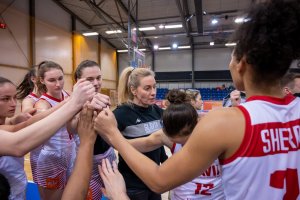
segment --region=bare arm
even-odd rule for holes
[[[80,115],[80,119],[78,123],[78,134],[80,139],[80,143],[78,151],[74,169],[65,189],[63,194],[62,199],[82,200],[86,199],[87,194],[92,170],[92,166],[93,150],[96,137],[96,134],[93,128],[93,124],[96,114],[97,113],[93,114],[93,109],[87,106],[81,111]]]
[[[182,149],[162,164],[159,166],[154,162],[139,152],[128,143],[122,136],[117,128],[116,122],[112,113],[108,110],[101,112],[96,119],[95,128],[98,132],[103,134],[101,136],[107,140],[115,147],[132,170],[136,173],[138,177],[142,179],[150,189],[158,193],[161,193],[189,181],[198,176],[206,169],[207,169],[214,160],[221,156],[228,157],[234,153],[241,143],[243,137],[244,127],[245,122],[240,111],[238,111],[234,107],[230,112],[226,112],[222,109],[210,112],[197,125],[189,139]],[[236,124],[242,124],[238,128]]]
[[[0,130],[0,155],[22,156],[41,144],[52,136],[58,129],[75,115],[82,107],[82,106],[86,101],[91,99],[94,94],[94,89],[92,85],[87,81],[81,81],[76,84],[74,90],[73,95],[68,102],[59,109],[40,121],[29,126],[16,132],[14,135],[9,132]]]
[[[45,112],[40,112],[32,117],[26,121],[15,125],[0,125],[0,129],[3,130],[9,131],[11,132],[15,132],[32,124],[44,118],[60,108],[66,103],[66,101],[62,101],[64,102],[61,102],[56,106],[44,111]]]
[[[128,139],[128,142],[135,148],[139,151],[142,152],[147,152],[152,151],[164,145],[168,146],[171,150],[172,146],[172,143],[163,132],[162,129],[161,129],[146,137],[137,138],[133,139]]]
[[[22,112],[25,112],[33,108],[34,107],[35,101],[31,98],[27,98],[23,99],[21,106],[22,110]]]

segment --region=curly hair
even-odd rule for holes
[[[300,5],[299,0],[274,0],[256,4],[250,9],[245,23],[240,26],[234,34],[233,41],[237,43],[233,53],[239,62],[244,56],[247,63],[251,65],[255,74],[253,77],[253,81],[274,82],[278,81],[287,71],[291,65],[292,61],[300,57]]]

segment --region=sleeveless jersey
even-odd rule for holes
[[[189,182],[171,190],[171,200],[224,200],[225,198],[222,184],[221,173],[220,165],[218,160],[215,160],[213,164],[201,175]],[[171,151],[173,154],[177,152],[182,148],[181,144],[174,143],[172,148]]]
[[[299,191],[300,175],[300,153],[299,149],[300,135],[300,98],[296,98],[290,95],[283,98],[279,98],[263,96],[254,96],[249,98],[246,103],[238,107],[242,112],[246,121],[244,137],[242,142],[239,148],[233,156],[227,159],[220,161],[222,166],[223,176],[222,174],[225,195],[227,199],[234,200],[272,199],[295,200],[300,199]]]
[[[71,134],[69,134],[66,128],[66,125],[65,125],[59,129],[50,139],[43,144],[43,149],[46,150],[56,150],[63,149],[67,146],[66,145],[74,142],[74,140],[72,140]],[[63,100],[64,100],[64,98],[70,96],[64,91],[62,91],[62,100],[55,98],[45,93],[39,98],[46,101],[53,107],[55,106]]]
[[[33,99],[34,102],[37,102],[39,99],[39,97],[35,94],[31,92],[30,94],[25,97],[25,98],[29,98]]]

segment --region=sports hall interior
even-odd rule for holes
[[[166,93],[171,89],[196,89],[200,91],[204,102],[203,110],[209,110],[222,105],[222,101],[229,93],[233,85],[228,66],[234,44],[229,41],[237,25],[245,20],[245,10],[251,5],[251,0],[0,0],[0,75],[11,80],[18,85],[28,70],[46,59],[58,63],[64,68],[65,89],[70,92],[74,83],[73,74],[75,68],[81,61],[89,59],[95,61],[100,64],[102,73],[102,87],[101,92],[110,96],[113,106],[117,106],[117,90],[119,74],[126,66],[147,67],[154,71],[157,84],[157,104],[163,106]],[[28,156],[25,157],[25,166],[29,181],[32,180]],[[298,71],[297,63],[293,63],[291,67],[292,71]],[[26,199],[36,199],[32,193]],[[35,189],[29,189],[33,193]]]

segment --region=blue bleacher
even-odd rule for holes
[[[207,100],[220,101],[224,100],[222,99],[227,96],[229,92],[228,88],[226,88],[223,90],[222,90],[215,88],[195,88],[200,91],[202,98],[203,101]],[[169,90],[166,88],[157,88],[157,93],[156,98],[159,100],[165,99],[165,97]]]

